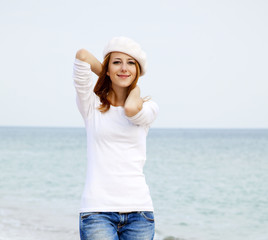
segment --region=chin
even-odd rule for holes
[[[128,88],[131,84],[132,83],[128,84],[123,84],[119,86],[121,87]]]

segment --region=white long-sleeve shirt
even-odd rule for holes
[[[120,212],[143,211],[153,211],[153,206],[148,186],[147,186],[143,172],[143,168],[146,158],[146,137],[150,126],[156,117],[158,112],[158,107],[156,103],[150,100],[143,103],[143,109],[131,118],[125,115],[124,108],[120,106],[116,107],[111,105],[109,110],[102,114],[98,109],[100,102],[99,98],[93,91],[94,86],[91,69],[88,63],[75,59],[73,77],[77,95],[77,102],[78,108],[84,120],[87,134],[87,168],[85,188],[82,197],[80,212]]]

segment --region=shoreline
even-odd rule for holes
[[[7,202],[0,200],[0,240],[32,240],[36,239],[43,240],[57,240],[61,239],[68,240],[80,240],[79,231],[79,214],[74,211],[73,213],[67,211],[62,208],[42,206],[38,206],[35,204],[19,202],[19,207],[9,201]],[[156,228],[155,232],[155,236],[154,240],[174,240],[178,238],[160,236],[162,235]]]

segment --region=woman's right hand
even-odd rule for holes
[[[98,76],[99,76],[102,70],[102,65],[95,56],[85,49],[79,49],[76,54],[76,58],[82,61],[89,63],[91,67],[91,70]]]

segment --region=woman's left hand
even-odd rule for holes
[[[137,84],[134,89],[130,92],[125,102],[124,107],[125,112],[126,116],[131,117],[137,114],[142,108],[143,104],[143,100],[140,96],[140,89]]]

